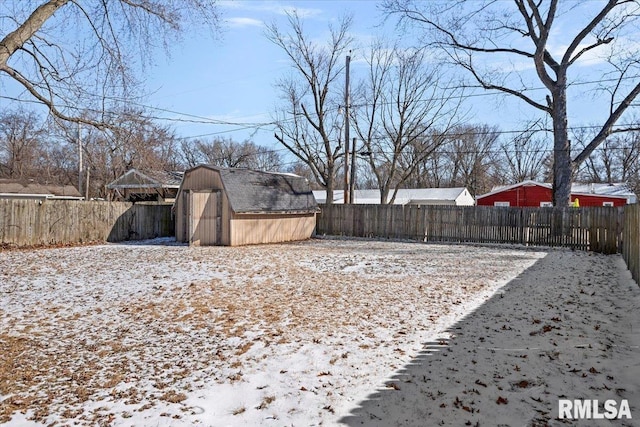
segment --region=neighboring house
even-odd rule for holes
[[[75,187],[71,185],[62,185],[40,184],[30,181],[11,179],[0,179],[0,198],[47,200],[45,199],[74,200],[83,200],[83,198]]]
[[[191,245],[218,245],[233,246],[303,240],[310,238],[316,223],[316,214],[319,210],[308,182],[305,178],[291,174],[265,172],[246,169],[230,169],[207,165],[200,165],[185,172],[174,206],[176,238],[179,242],[187,242]]]
[[[511,185],[496,187],[490,192],[477,197],[477,205],[484,206],[539,207],[552,206],[552,185],[533,181],[526,181]],[[612,184],[572,184],[571,201],[574,204],[577,198],[579,207],[592,206],[622,206],[628,203],[636,203],[636,196],[624,183],[616,183]]]
[[[107,189],[112,190],[115,194],[114,200],[122,200],[134,202],[143,201],[153,201],[173,203],[180,185],[184,172],[174,171],[167,172],[163,171],[147,171],[143,172],[132,168],[123,175],[107,185]]]
[[[466,188],[462,187],[456,188],[433,188],[411,189],[399,189],[394,201],[395,205],[405,205],[409,204],[418,205],[441,205],[474,206],[474,199]],[[380,190],[355,190],[353,204],[380,204]],[[344,204],[344,190],[334,190],[333,197],[333,204]],[[313,192],[318,202],[322,204],[326,203],[326,191],[322,190]],[[393,190],[391,190],[387,200],[390,200],[393,194]]]

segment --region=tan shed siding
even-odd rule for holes
[[[183,186],[184,189],[188,189],[193,191],[214,189],[215,190],[222,190],[223,186],[221,181],[219,172],[203,167],[190,171],[185,178]]]
[[[231,240],[231,246],[283,242],[301,240],[305,240],[310,238],[316,225],[315,214],[289,214],[285,215],[277,214],[256,215],[244,214],[245,215],[238,214],[234,215],[230,222]]]
[[[191,207],[190,226],[191,232],[189,238],[189,244],[196,246],[206,246],[218,244],[217,236],[218,208],[218,200],[220,192],[201,191],[201,192],[191,192]]]
[[[177,241],[187,242],[191,239],[186,209],[191,209],[185,201],[189,197],[185,194],[203,191],[214,191],[221,190],[220,195],[219,211],[220,219],[217,238],[218,244],[230,246],[301,240],[308,239],[315,229],[315,213],[299,214],[237,214],[233,212],[229,197],[224,188],[220,172],[206,167],[198,167],[185,173],[180,194],[176,201],[174,209]],[[199,234],[201,246],[207,244]],[[194,225],[194,230],[198,230]]]
[[[186,230],[184,226],[184,199],[186,194],[185,190],[179,193],[179,194],[174,204],[173,214],[174,216],[175,232],[176,240],[183,243],[187,241]]]
[[[232,216],[232,212],[226,192],[222,191],[221,223],[221,235],[220,242],[222,245],[229,246],[231,243],[231,235],[230,220]]]
[[[186,217],[183,194],[187,192],[210,190],[223,190],[223,186],[221,180],[219,172],[203,167],[185,173],[182,185],[182,191],[175,203],[175,207],[174,211],[176,228],[176,240],[182,242],[188,242],[187,229],[185,229]],[[221,219],[222,223],[221,230],[222,234],[220,240],[222,245],[229,245],[230,239],[230,232],[228,224],[231,214],[229,203],[226,193],[222,192],[222,206]]]

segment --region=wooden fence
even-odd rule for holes
[[[94,241],[119,241],[144,239],[174,235],[174,226],[171,214],[171,205],[91,201],[32,200],[0,199],[0,247],[5,246],[19,247],[78,243]]]
[[[625,206],[624,211],[623,240],[622,255],[635,281],[640,284],[640,206],[639,204]]]
[[[321,212],[318,217],[316,233],[320,234],[408,239],[422,241],[468,242],[485,243],[505,243],[547,246],[561,246],[610,254],[619,252],[622,248],[622,227],[623,209],[611,207],[581,208],[511,208],[401,205],[339,205],[321,205]]]

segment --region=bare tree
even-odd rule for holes
[[[620,165],[620,181],[628,183],[630,187],[636,194],[640,194],[640,132],[631,132],[619,136],[618,150],[615,153],[616,162]]]
[[[601,146],[597,148],[587,160],[583,163],[583,167],[578,172],[578,176],[582,181],[601,183],[626,182],[633,188],[637,188],[640,175],[640,133],[636,132],[631,132],[623,134],[610,136]],[[586,130],[577,134],[575,138],[579,143],[584,140],[581,136],[583,133],[589,135]]]
[[[35,2],[16,0],[4,0],[0,5],[0,78],[6,78],[19,86],[27,95],[19,101],[37,102],[45,106],[53,116],[66,121],[83,122],[102,128],[110,121],[100,114],[134,94],[137,82],[136,63],[149,64],[149,57],[144,55],[158,47],[167,48],[181,32],[186,21],[204,21],[214,30],[219,20],[215,0],[162,1],[158,0],[116,0],[108,1],[42,0]],[[99,113],[88,116],[82,113],[89,108]]]
[[[446,170],[450,172],[449,185],[457,187],[466,187],[473,196],[489,191],[493,186],[498,164],[497,155],[497,145],[499,137],[498,129],[487,125],[464,125],[454,128],[446,137],[445,148]]]
[[[0,177],[19,179],[36,178],[39,168],[39,162],[42,148],[46,134],[46,127],[44,121],[33,111],[19,109],[12,111],[5,111],[0,113]]]
[[[337,82],[342,68],[343,55],[352,41],[347,32],[351,25],[351,17],[342,17],[335,28],[330,25],[330,39],[326,46],[314,42],[304,29],[302,19],[294,12],[287,15],[289,27],[285,33],[276,23],[267,26],[266,37],[285,52],[295,72],[291,78],[283,78],[277,85],[282,95],[283,107],[276,112],[274,117],[277,129],[274,138],[295,156],[310,167],[315,179],[327,192],[328,204],[332,201],[339,159],[345,155],[340,141],[343,118],[339,115],[340,98],[342,86]]]
[[[404,22],[415,23],[425,28],[431,41],[441,48],[453,63],[468,71],[477,84],[483,88],[514,96],[550,117],[553,124],[553,200],[555,205],[566,206],[570,200],[571,181],[575,170],[611,133],[631,130],[625,126],[615,127],[640,92],[640,56],[635,49],[623,49],[625,43],[629,44],[636,31],[640,9],[637,1],[623,0],[610,0],[602,2],[561,2],[557,0],[514,0],[510,3],[491,1],[444,1],[422,2],[411,0],[385,0],[385,9],[392,14],[398,14]],[[567,92],[571,82],[569,71],[588,54],[605,51],[605,44],[608,48],[609,72],[606,76],[610,83],[607,90],[610,105],[609,112],[595,134],[572,159],[567,109]],[[523,62],[534,67],[538,84],[542,83],[547,92],[539,97],[525,90],[535,88],[535,81],[526,82],[525,74],[520,66]],[[571,36],[568,28],[556,29],[556,19],[561,16],[571,20],[577,30]],[[500,68],[491,68],[486,65],[492,58],[498,62]],[[515,65],[509,74],[504,68],[509,65]]]
[[[577,179],[583,181],[596,183],[613,182],[614,176],[615,151],[617,151],[618,146],[618,142],[617,138],[608,138],[582,163],[576,172]],[[593,129],[586,127],[574,131],[572,135],[577,146],[582,147],[586,146],[593,136]]]
[[[269,171],[276,171],[281,169],[282,165],[281,157],[277,151],[269,148],[257,145],[251,141],[238,142],[228,138],[216,138],[209,141],[205,140],[185,141],[181,142],[181,156],[186,166],[190,168],[200,164],[205,163],[223,167],[234,168],[246,168]]]
[[[503,155],[504,167],[500,177],[505,184],[510,184],[527,180],[533,180],[535,181],[543,179],[545,168],[545,160],[551,152],[548,141],[537,127],[538,123],[533,123],[527,130],[516,135],[513,139],[503,142],[501,146]]]
[[[77,143],[67,143],[57,139],[51,130],[48,135],[49,141],[42,148],[40,155],[39,166],[37,174],[38,181],[45,183],[50,183],[60,185],[77,185],[78,181],[77,147]]]
[[[291,164],[286,169],[287,172],[292,173],[305,178],[309,181],[312,190],[322,190],[323,187],[321,186],[315,181],[314,176],[311,170],[307,164],[302,162],[298,160]]]
[[[369,165],[376,179],[380,194],[381,203],[393,203],[398,189],[405,185],[418,168],[439,146],[443,141],[437,134],[446,133],[456,118],[461,99],[457,90],[447,89],[448,84],[435,66],[427,66],[424,49],[404,49],[379,42],[372,47],[368,62],[368,76],[359,86],[357,100],[353,109],[354,126],[359,139],[363,142]],[[393,188],[393,194],[388,195]]]
[[[176,138],[172,128],[158,124],[138,110],[125,110],[118,113],[118,118],[111,117],[104,131],[90,126],[85,126],[80,129],[85,168],[91,169],[90,196],[107,197],[105,185],[111,182],[132,168],[148,171],[172,171],[179,168]],[[73,151],[74,183],[78,179],[77,170],[77,150],[78,126],[74,123],[57,121],[60,138],[63,142],[58,145],[63,152]]]

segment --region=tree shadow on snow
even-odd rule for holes
[[[575,295],[576,284],[585,279],[577,268],[574,272],[562,256],[552,251],[507,284],[482,305],[448,329],[451,338],[426,343],[418,356],[382,384],[380,389],[369,396],[340,421],[349,426],[434,426],[442,425],[471,426],[541,426],[563,424],[563,420],[558,420],[558,398],[620,399],[620,390],[637,388],[621,385],[609,380],[614,377],[624,381],[625,370],[608,371],[600,363],[604,346],[597,344],[599,340],[607,340],[606,336],[593,335],[593,324],[586,324],[584,329],[572,326],[576,322],[584,321],[599,303],[588,291]],[[630,352],[620,365],[635,369],[640,365]],[[590,262],[586,254],[579,262]],[[594,342],[591,348],[584,346],[584,342]]]

